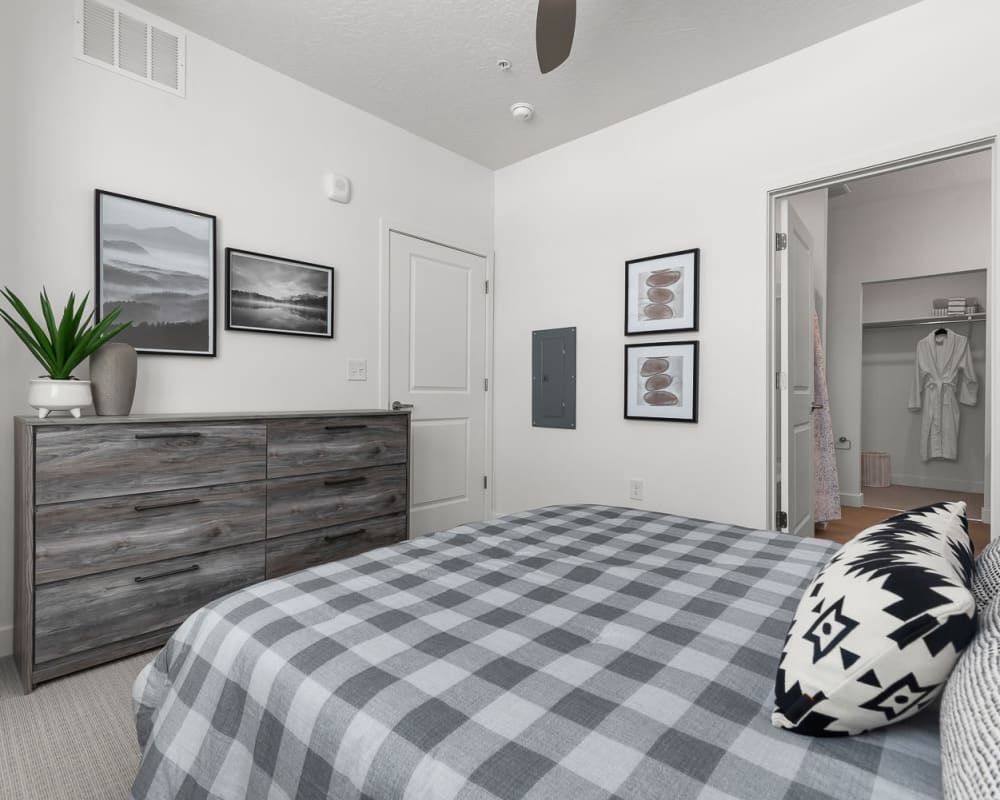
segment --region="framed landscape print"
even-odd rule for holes
[[[96,196],[96,306],[98,319],[116,307],[122,308],[119,320],[133,323],[115,339],[130,344],[140,353],[155,354],[213,356],[216,352],[216,220],[214,216],[97,189]]]
[[[698,341],[625,345],[625,418],[651,420],[697,422],[698,382]]]
[[[226,248],[226,330],[236,330],[333,338],[334,268],[231,248]]]
[[[692,331],[698,330],[698,286],[699,248],[626,261],[625,335],[633,335],[652,333]]]

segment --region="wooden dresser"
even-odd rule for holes
[[[406,539],[408,528],[409,413],[405,412],[355,411],[284,414],[196,415],[15,419],[15,660],[26,692],[42,681],[160,645],[187,616],[205,603],[246,585]]]

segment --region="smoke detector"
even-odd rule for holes
[[[515,120],[523,122],[528,122],[533,118],[535,111],[534,107],[530,103],[522,102],[518,102],[513,104],[510,108],[511,113]]]

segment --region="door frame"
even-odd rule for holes
[[[484,248],[448,243],[447,237],[438,237],[428,233],[414,232],[414,226],[392,224],[390,220],[380,217],[378,223],[379,230],[378,315],[378,361],[377,406],[388,410],[390,404],[389,389],[390,328],[389,309],[390,242],[392,233],[396,233],[485,259],[486,278],[490,289],[485,295],[486,303],[484,368],[489,387],[485,394],[485,429],[484,470],[487,477],[487,485],[484,501],[484,511],[487,519],[495,516],[494,443],[494,302],[495,292],[494,269],[494,254],[491,248]]]
[[[1000,329],[994,322],[994,310],[1000,310],[1000,283],[997,279],[998,243],[998,180],[1000,176],[1000,162],[997,151],[998,136],[992,135],[951,146],[933,150],[771,190],[767,194],[767,222],[766,383],[768,387],[765,417],[766,440],[765,471],[766,523],[768,529],[778,531],[776,515],[781,508],[778,488],[780,479],[777,460],[780,449],[780,398],[776,383],[779,367],[780,322],[774,310],[778,276],[776,252],[777,212],[778,203],[795,195],[849,181],[862,179],[978,152],[989,151],[992,155],[991,178],[991,257],[987,267],[987,307],[986,334],[988,351],[987,356],[991,379],[1000,367],[1000,347],[994,336]],[[991,506],[1000,499],[1000,449],[992,446],[993,431],[1000,431],[1000,410],[987,385],[989,408],[986,423],[986,461],[989,467],[989,502]],[[991,540],[1000,540],[1000,531],[991,526]]]

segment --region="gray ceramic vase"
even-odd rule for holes
[[[137,373],[137,355],[133,346],[123,343],[111,342],[104,345],[90,356],[90,378],[92,386],[93,402],[97,416],[126,416],[130,413],[134,397]]]

